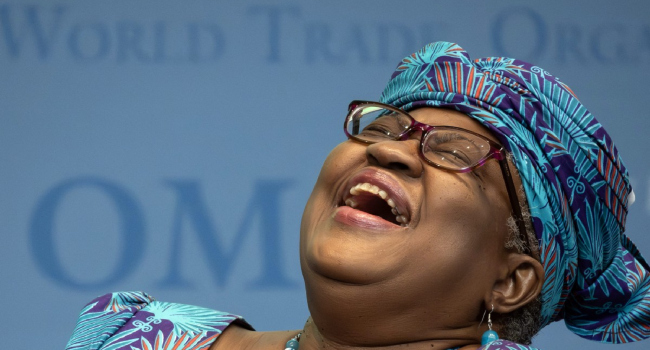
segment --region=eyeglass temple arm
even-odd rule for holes
[[[530,243],[528,239],[527,231],[526,227],[521,210],[521,208],[515,187],[513,181],[506,157],[499,160],[499,164],[503,173],[504,180],[510,200],[514,218],[517,223],[520,237],[525,244],[524,253],[530,253],[529,247]]]

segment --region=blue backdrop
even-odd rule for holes
[[[569,84],[585,104],[609,130],[630,170],[637,199],[628,218],[627,233],[649,257],[650,239],[646,234],[650,215],[649,119],[644,108],[650,94],[650,36],[649,3],[641,1],[546,1],[542,4],[516,1],[469,2],[405,1],[236,1],[196,0],[176,1],[0,1],[0,308],[3,349],[63,348],[73,328],[80,308],[96,295],[118,290],[145,290],[161,300],[201,305],[241,314],[260,330],[300,329],[308,316],[298,261],[297,243],[300,215],[324,157],[333,146],[345,138],[340,124],[351,99],[377,100],[397,61],[430,41],[456,41],[474,57],[506,55],[534,62]],[[558,323],[546,328],[533,344],[545,349],[610,349],[578,338]],[[623,346],[627,349],[647,349],[647,342]]]

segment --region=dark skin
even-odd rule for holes
[[[498,163],[494,159],[470,173],[452,173],[429,166],[418,154],[420,132],[405,141],[388,141],[367,145],[352,141],[343,142],[332,151],[326,160],[304,211],[301,228],[301,263],[311,315],[300,341],[300,350],[341,349],[351,350],[374,349],[444,349],[461,346],[465,349],[478,349],[482,332],[487,330],[486,322],[480,323],[484,312],[494,306],[494,313],[509,313],[534,300],[540,293],[544,277],[543,267],[535,258],[504,248],[509,233],[506,222],[511,212],[507,193]],[[369,182],[387,190],[400,204],[400,211],[407,211],[408,223],[406,227],[395,225],[345,206],[341,199],[355,182]],[[253,332],[232,325],[220,336],[210,349],[259,349],[280,350],[298,331],[276,332]],[[497,141],[480,123],[459,112],[444,109],[422,108],[409,113],[418,121],[432,125],[458,126]],[[516,187],[520,185],[520,178],[513,172]]]

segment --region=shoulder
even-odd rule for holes
[[[201,307],[158,301],[144,292],[115,292],[98,297],[83,308],[71,337],[65,350],[122,349],[151,349],[159,346],[172,344],[180,348],[207,349],[230,324],[235,323],[246,328],[251,328],[240,316]]]
[[[499,339],[486,345],[479,348],[478,350],[539,350],[533,347],[516,343],[503,339]]]

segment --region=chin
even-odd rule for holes
[[[338,242],[334,239],[316,239],[305,247],[301,263],[305,279],[313,278],[328,282],[349,285],[367,285],[385,281],[393,277],[393,273],[396,269],[393,262],[377,256],[376,251],[363,250],[350,248],[350,244],[345,242]],[[359,247],[353,243],[352,247]]]

